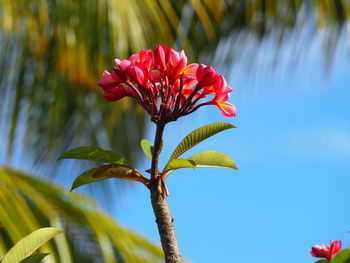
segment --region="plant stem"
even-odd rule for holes
[[[160,183],[161,177],[158,170],[158,162],[161,149],[160,149],[162,138],[163,133],[165,125],[164,123],[158,123],[155,137],[151,170],[150,196],[157,224],[162,246],[164,252],[165,258],[165,263],[182,263],[184,262],[180,253],[178,246],[173,222],[173,218],[170,211],[165,195],[161,192]]]
[[[157,179],[159,171],[158,172],[158,167],[159,157],[161,150],[161,145],[162,137],[165,125],[164,123],[158,123],[157,125],[155,137],[154,142],[152,158],[151,173],[151,180],[153,180]]]

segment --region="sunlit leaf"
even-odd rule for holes
[[[168,171],[177,169],[182,168],[195,168],[196,166],[194,162],[190,160],[178,158],[179,159],[174,159],[170,160],[166,167],[165,167],[164,171]]]
[[[335,256],[332,260],[331,262],[334,263],[350,263],[350,249],[345,249],[341,251],[337,254]]]
[[[148,159],[152,160],[153,152],[154,147],[153,146],[151,142],[145,139],[142,139],[140,143],[141,147],[143,151],[147,157]],[[160,147],[160,151],[162,151],[164,144],[164,140],[162,140],[161,143]]]
[[[35,231],[31,233],[22,239],[7,252],[2,261],[2,263],[17,263],[31,255],[46,242],[58,234],[62,233],[62,231],[58,229],[49,227],[47,228],[42,228]]]
[[[73,183],[71,190],[73,190],[78,187],[88,184],[96,182],[110,178],[116,178],[132,180],[141,182],[147,185],[148,180],[145,176],[136,169],[115,164],[110,164],[91,169],[86,171],[77,177]]]
[[[85,147],[78,147],[70,150],[62,154],[58,159],[58,160],[65,159],[77,159],[95,161],[100,162],[113,163],[122,165],[130,167],[128,163],[125,158],[109,150],[104,150],[100,148],[96,147],[87,146]]]
[[[230,157],[223,153],[215,151],[203,151],[188,158],[186,159],[192,161],[195,163],[196,167],[218,167],[229,168],[233,169],[238,170],[238,168]]]
[[[143,151],[147,157],[148,159],[152,160],[153,148],[153,146],[151,142],[145,139],[142,139],[140,145],[141,143],[141,147]]]
[[[228,123],[214,123],[202,127],[197,129],[193,131],[184,138],[178,145],[172,154],[170,158],[170,159],[174,159],[178,157],[188,150],[204,140],[220,132],[231,128],[235,128],[236,127]]]
[[[50,254],[48,253],[36,253],[38,254],[34,254],[22,260],[20,263],[36,263],[41,262],[42,259],[48,255]]]

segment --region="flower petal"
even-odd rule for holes
[[[236,115],[236,107],[234,105],[227,102],[217,102],[213,104],[216,105],[220,110],[223,116],[228,117],[235,117]]]
[[[336,240],[336,241],[331,240],[330,243],[330,253],[331,257],[338,253],[341,250],[342,246],[342,242],[340,240]]]
[[[104,71],[103,74],[103,75],[98,82],[98,84],[101,88],[105,90],[105,89],[109,89],[115,87],[117,84],[122,82],[122,81],[114,72],[110,73],[108,71]]]
[[[320,245],[317,245],[312,247],[312,249],[310,253],[313,257],[321,258],[325,258],[331,260],[332,256],[330,252],[330,248],[328,247],[324,244]]]

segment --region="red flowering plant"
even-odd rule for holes
[[[235,106],[227,102],[232,90],[227,84],[224,78],[216,72],[214,68],[200,64],[193,64],[187,65],[187,58],[184,51],[178,52],[165,46],[156,46],[153,52],[150,50],[143,50],[138,54],[134,54],[127,60],[123,60],[115,59],[115,65],[112,72],[105,71],[98,84],[104,91],[104,96],[107,101],[116,101],[126,96],[135,98],[140,105],[149,113],[153,122],[158,123],[166,123],[177,120],[180,117],[191,113],[205,105],[216,105],[221,111],[224,116],[229,117],[235,116]],[[210,95],[214,97],[210,99],[207,99]]]
[[[220,132],[235,127],[227,123],[213,123],[197,129],[186,136],[174,150],[169,160],[161,172],[158,168],[158,162],[162,147],[162,136],[166,124],[176,120],[180,117],[187,115],[206,105],[214,105],[218,107],[224,117],[235,117],[236,107],[228,102],[232,89],[228,86],[224,77],[217,72],[214,68],[200,64],[187,64],[187,58],[184,51],[176,51],[165,46],[157,46],[152,50],[141,50],[138,54],[134,54],[124,60],[115,59],[115,64],[111,72],[105,71],[97,84],[104,90],[104,98],[109,101],[117,101],[125,97],[131,97],[149,113],[152,122],[156,123],[156,130],[154,145],[145,139],[141,141],[141,147],[145,154],[151,161],[151,168],[145,171],[150,173],[150,178],[131,166],[125,158],[111,151],[103,150],[97,147],[78,147],[62,154],[61,159],[73,158],[90,160],[108,163],[108,164],[91,169],[78,176],[73,184],[72,189],[84,185],[109,178],[116,178],[127,179],[142,182],[150,189],[151,200],[157,223],[166,262],[184,262],[178,248],[172,217],[166,199],[169,194],[164,182],[171,172],[177,169],[189,167],[195,168],[204,166],[211,167],[221,167],[237,169],[231,158],[221,152],[211,151],[204,151],[187,158],[178,158],[185,152],[202,141]]]
[[[320,245],[316,245],[312,247],[310,252],[311,256],[318,258],[323,258],[323,259],[316,262],[317,263],[325,263],[329,262],[336,263],[346,263],[350,262],[350,249],[345,249],[341,251],[342,247],[342,243],[339,239],[335,241],[331,240],[330,242],[330,246],[328,246],[324,244]]]

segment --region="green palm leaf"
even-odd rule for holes
[[[105,262],[152,263],[162,261],[162,251],[155,245],[143,238],[122,227],[99,209],[92,199],[74,193],[70,193],[67,189],[55,186],[34,177],[0,167],[0,221],[3,226],[0,230],[0,259],[16,243],[28,234],[40,228],[49,226],[64,230],[65,234],[57,236],[53,242],[45,244],[42,248],[43,252],[49,253],[50,262],[81,263]]]
[[[34,254],[26,258],[19,263],[35,263],[42,262],[40,261],[48,255],[48,253],[47,253],[38,253]]]
[[[49,240],[58,234],[62,233],[62,231],[58,229],[50,227],[41,228],[31,233],[22,239],[17,243],[8,251],[4,257],[1,262],[4,263],[17,263],[23,260],[29,260],[33,261],[38,259],[35,258],[39,258],[39,260],[46,256],[45,254],[39,254],[33,255],[33,253]],[[33,256],[29,259],[26,259],[31,256]]]

